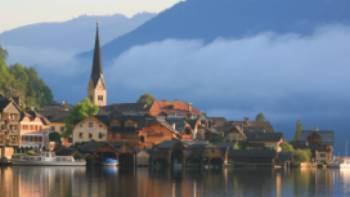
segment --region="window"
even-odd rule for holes
[[[51,131],[55,131],[55,127],[53,126],[51,126]]]
[[[98,96],[98,101],[102,101],[101,102],[103,101],[103,96],[101,95]]]
[[[144,136],[140,136],[140,142],[143,143],[145,142],[145,140]]]
[[[93,137],[92,133],[89,133],[89,139],[92,139]]]
[[[61,133],[62,132],[64,131],[64,127],[62,126],[60,129]]]
[[[99,139],[101,139],[105,136],[104,135],[101,131],[99,134]]]
[[[79,134],[79,138],[82,139],[83,137],[83,133],[81,131]]]

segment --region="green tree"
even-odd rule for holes
[[[303,131],[303,126],[301,121],[299,119],[296,123],[296,128],[294,138],[294,139],[292,140],[297,141],[300,139],[302,131]]]
[[[137,102],[143,104],[148,105],[150,105],[155,101],[155,97],[152,95],[148,93],[146,93],[141,96],[139,98]]]
[[[257,114],[256,119],[256,121],[262,122],[266,121],[266,120],[265,116],[263,112],[259,112],[261,113]]]
[[[24,104],[23,108],[28,107],[39,107],[53,103],[53,96],[51,91],[44,81],[39,76],[34,68],[28,68],[20,64],[16,64],[9,67],[6,63],[7,51],[0,46],[0,94],[9,97],[19,97],[23,104]]]
[[[298,163],[303,162],[309,162],[311,159],[311,151],[308,149],[297,149],[294,153],[294,161]]]
[[[68,138],[70,138],[72,134],[72,131],[75,125],[79,122],[88,117],[91,117],[96,115],[99,111],[99,107],[93,104],[89,98],[85,98],[85,99],[81,101],[81,102],[74,106],[69,115],[65,121],[65,129],[64,136]]]
[[[289,143],[285,141],[286,142],[284,142],[281,144],[282,152],[293,153],[295,151],[293,146]]]

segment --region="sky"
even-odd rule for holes
[[[146,11],[149,12],[159,12],[169,7],[182,0],[0,0],[0,33],[20,26],[41,22],[62,21],[82,15],[110,15],[120,13],[128,16],[132,16],[137,13]]]

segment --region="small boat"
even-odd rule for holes
[[[42,152],[40,156],[22,156],[16,157],[12,159],[12,165],[27,166],[85,166],[87,161],[83,160],[75,160],[73,156],[58,156],[53,152]]]
[[[350,170],[350,159],[348,158],[346,158],[342,161],[344,162],[341,162],[339,166],[341,170]]]
[[[111,158],[107,158],[103,160],[103,166],[118,166],[119,164],[118,160],[116,159]]]

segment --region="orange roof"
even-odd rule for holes
[[[193,104],[182,101],[161,101],[155,100],[157,101],[154,101],[149,111],[150,115],[155,116],[157,116],[163,113],[168,114],[172,114],[180,112],[181,113],[199,115],[200,113],[200,111],[192,106],[192,105]]]

